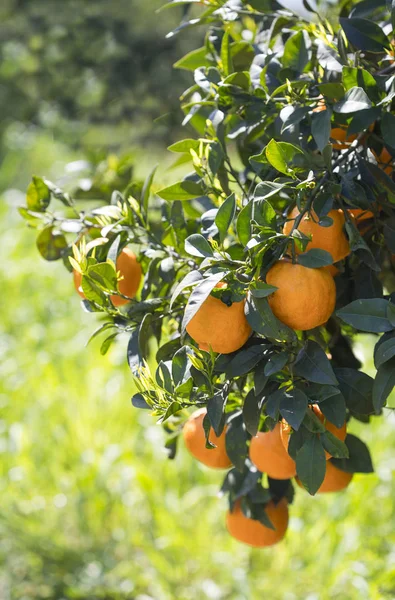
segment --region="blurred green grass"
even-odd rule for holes
[[[370,427],[353,423],[352,428],[370,446],[377,471],[373,476],[357,476],[346,493],[311,498],[298,489],[286,541],[270,550],[251,550],[230,539],[224,528],[225,500],[216,497],[222,476],[195,463],[180,446],[175,462],[166,459],[161,430],[147,414],[131,407],[132,381],[124,360],[125,339],[103,358],[95,341],[86,349],[85,344],[97,321],[95,316],[83,313],[67,272],[61,264],[44,262],[35,251],[35,235],[19,219],[15,206],[24,200],[19,190],[7,190],[0,199],[0,494],[0,600],[126,599],[135,600],[248,600],[261,598],[292,600],[349,600],[395,598],[395,417],[389,410]],[[8,155],[0,170],[1,185],[23,188],[31,171],[58,178],[66,161],[77,157],[48,138],[37,137],[26,147]],[[365,358],[365,368],[370,372],[372,340],[366,337],[358,342],[358,354]]]

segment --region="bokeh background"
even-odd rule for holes
[[[182,133],[178,97],[190,79],[182,73],[172,71],[171,64],[202,40],[202,30],[165,40],[165,33],[177,25],[182,8],[154,15],[162,0],[62,0],[0,0],[0,554],[0,600],[252,600],[257,599],[350,600],[395,598],[395,414],[388,410],[369,427],[354,423],[351,429],[370,445],[377,473],[356,478],[346,493],[309,499],[298,489],[286,541],[271,550],[250,550],[228,537],[223,523],[227,503],[216,494],[223,476],[197,464],[181,447],[175,461],[169,461],[163,449],[163,435],[150,416],[131,407],[133,388],[122,341],[103,357],[96,342],[84,346],[97,323],[95,316],[84,313],[63,264],[43,262],[35,249],[35,233],[24,225],[17,212],[31,174],[44,175],[63,184],[85,176],[91,167],[111,155],[106,164],[117,164],[116,156],[126,156],[133,163],[136,176],[143,176],[157,160],[160,164],[159,179],[165,183],[172,178],[165,147]],[[357,340],[357,351],[367,373],[372,373],[372,338],[366,335]]]

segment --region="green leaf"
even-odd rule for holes
[[[248,347],[237,352],[226,367],[226,375],[229,379],[247,374],[261,361],[267,348],[267,344],[261,344]]]
[[[221,48],[221,54],[220,52],[221,57],[222,67],[225,77],[229,75],[233,72],[233,65],[232,58],[230,50],[230,37],[228,32],[225,32],[222,39]]]
[[[253,211],[253,203],[251,200],[241,211],[238,216],[236,225],[237,233],[240,243],[245,247],[250,240],[251,236],[251,222]]]
[[[215,223],[217,227],[219,232],[220,241],[222,244],[229,230],[235,215],[236,209],[236,202],[235,195],[233,192],[223,203],[219,208],[215,218]]]
[[[184,139],[173,144],[167,148],[170,151],[176,153],[186,153],[193,149],[194,151],[198,151],[200,145],[200,141],[195,139]]]
[[[326,419],[327,419],[337,427],[339,428],[343,426],[346,418],[346,405],[345,400],[343,396],[337,388],[335,388],[338,393],[323,401],[319,403],[319,407]]]
[[[143,318],[139,328],[138,335],[139,354],[142,359],[147,359],[149,350],[148,342],[152,334],[152,321],[153,317],[152,313],[146,313]]]
[[[343,67],[342,74],[342,79],[346,90],[357,87],[362,88],[373,102],[379,101],[378,87],[375,79],[369,72],[361,68]]]
[[[336,103],[334,107],[335,112],[342,114],[348,114],[370,109],[372,105],[371,101],[366,93],[362,88],[358,87],[354,87],[347,91],[343,99]]]
[[[356,414],[365,415],[369,415],[374,413],[372,399],[373,379],[366,374],[355,369],[347,368],[335,368],[334,371],[339,383],[340,390],[346,402],[347,407]]]
[[[197,312],[203,303],[208,297],[216,285],[226,276],[226,272],[218,272],[200,281],[192,291],[185,309],[182,325],[182,331],[184,332],[187,325]]]
[[[304,378],[314,383],[329,385],[337,385],[338,382],[335,375],[329,360],[324,351],[317,343],[311,340],[308,340],[307,344],[299,353],[293,369],[294,374]]]
[[[380,414],[381,410],[386,404],[388,397],[391,393],[395,385],[395,358],[391,358],[390,360],[381,365],[378,369],[373,386],[373,404],[376,414]]]
[[[243,420],[247,431],[250,435],[255,436],[258,431],[262,406],[262,399],[256,396],[253,389],[251,389],[245,398],[242,411],[243,411]]]
[[[133,396],[131,400],[133,407],[140,409],[146,409],[144,410],[151,409],[151,408],[149,404],[147,404],[146,400],[145,400],[143,395],[139,393],[138,393]]]
[[[333,264],[333,259],[330,253],[324,250],[318,248],[314,248],[304,253],[298,255],[297,259],[298,263],[305,267],[312,268],[319,268]]]
[[[274,293],[278,288],[261,281],[256,281],[254,280],[251,284],[250,291],[252,295],[256,298],[263,298],[268,296]]]
[[[148,206],[151,188],[155,175],[158,165],[155,165],[149,174],[144,183],[141,194],[141,205],[145,215],[149,214],[148,213]]]
[[[210,245],[206,239],[200,234],[191,234],[185,241],[185,251],[189,254],[196,257],[213,257],[213,251]]]
[[[297,388],[295,388],[287,392],[284,390],[280,401],[279,408],[281,415],[294,430],[298,430],[305,416],[308,406],[308,398],[304,392]]]
[[[288,362],[289,358],[289,355],[287,351],[280,353],[275,353],[271,355],[266,364],[264,368],[264,375],[268,377],[282,370]]]
[[[174,64],[174,68],[179,69],[184,69],[190,71],[195,71],[196,68],[203,67],[208,67],[212,65],[212,61],[207,58],[207,47],[202,47],[188,53]]]
[[[228,422],[225,439],[226,447],[226,452],[229,458],[237,469],[242,472],[248,452],[247,443],[247,432],[241,414],[238,414]]]
[[[208,401],[207,406],[207,413],[212,427],[214,431],[217,436],[221,435],[224,427],[224,413],[227,399],[227,395],[224,393],[224,390],[220,390],[213,395]]]
[[[108,262],[95,264],[89,267],[86,272],[86,276],[93,280],[95,284],[99,286],[106,291],[117,291],[117,274],[112,264]]]
[[[395,115],[389,112],[382,113],[381,129],[382,135],[385,143],[391,147],[394,145],[395,133]]]
[[[290,165],[294,166],[295,160],[299,157],[304,157],[303,151],[298,147],[286,142],[277,142],[276,140],[272,139],[266,147],[266,155],[267,159],[272,166],[280,172],[286,175],[293,175],[294,172]]]
[[[287,187],[288,183],[284,183],[265,181],[257,185],[254,194],[254,198],[257,200],[263,200],[276,195],[280,193],[283,189]],[[256,160],[256,156],[250,158]],[[263,150],[264,155],[266,156]],[[262,155],[257,155],[258,156]]]
[[[340,18],[340,23],[348,40],[353,46],[359,50],[375,53],[382,53],[390,47],[388,38],[383,31],[380,26],[373,21],[361,18]]]
[[[323,447],[318,436],[312,436],[306,440],[301,448],[296,455],[296,463],[297,475],[305,489],[312,495],[316,493],[324,481],[326,470],[326,459]]]
[[[175,301],[183,290],[189,287],[202,280],[203,278],[202,274],[199,271],[195,270],[189,272],[177,285],[174,290],[170,302],[170,309],[171,309]]]
[[[115,339],[119,334],[119,332],[115,332],[105,339],[102,343],[100,349],[100,353],[102,356],[106,355],[113,342]]]
[[[172,359],[172,376],[175,386],[177,386],[184,382],[189,376],[190,366],[189,354],[190,350],[187,346],[183,346],[175,353]]]
[[[50,190],[42,178],[37,177],[33,175],[32,180],[27,189],[27,197],[26,195],[27,206],[29,210],[37,212],[44,212],[50,203],[51,195]]]
[[[177,200],[181,201],[185,201],[202,196],[203,196],[205,192],[202,184],[194,181],[189,180],[185,180],[162,189],[157,194],[163,199],[169,201],[173,201]]]
[[[387,317],[387,313],[388,301],[380,298],[372,299],[360,299],[352,302],[336,312],[336,315],[346,323],[361,331],[367,332],[378,333],[391,331],[393,327]]]
[[[247,298],[246,307],[246,314],[247,320],[254,331],[270,339],[284,341],[295,342],[297,339],[295,332],[282,323],[276,318],[271,310],[266,298],[257,298],[252,297]]]
[[[322,152],[329,142],[331,129],[331,114],[332,116],[331,110],[327,109],[320,112],[313,113],[312,118],[312,122],[311,129],[314,140],[317,145],[319,151]]]
[[[37,238],[36,242],[38,250],[43,258],[48,261],[54,261],[59,259],[63,256],[64,252],[67,248],[67,242],[65,236],[59,232],[52,226],[48,226],[42,229]]]
[[[133,329],[133,331],[129,339],[127,350],[127,358],[129,366],[134,374],[138,368],[142,365],[142,359],[140,355],[139,340],[139,328]]]
[[[339,439],[329,431],[327,429],[324,433],[320,434],[320,440],[325,450],[334,458],[340,459],[349,457],[349,452],[346,444]]]
[[[376,369],[378,369],[385,363],[395,356],[395,337],[391,337],[385,340],[381,339],[376,345],[374,353],[374,360]]]
[[[310,49],[311,44],[307,32],[300,30],[299,32],[289,37],[284,47],[282,62],[283,67],[291,69],[298,73],[302,73],[309,62],[311,54]]]
[[[363,473],[368,474],[374,471],[370,454],[366,445],[357,437],[351,434],[347,434],[345,441],[349,454],[349,458],[335,459],[331,459],[331,462],[338,468],[346,472],[353,473]]]

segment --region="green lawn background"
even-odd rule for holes
[[[395,598],[395,415],[388,410],[369,427],[353,423],[351,429],[370,445],[376,469],[374,476],[356,476],[348,492],[311,498],[298,488],[286,540],[271,550],[251,550],[228,537],[224,524],[226,501],[216,496],[223,475],[198,465],[181,446],[175,462],[166,460],[161,429],[147,413],[131,408],[132,380],[125,361],[126,340],[122,340],[103,358],[96,342],[84,347],[98,320],[82,311],[69,274],[61,264],[42,261],[35,248],[35,235],[20,220],[15,207],[23,202],[23,190],[31,173],[60,177],[66,163],[79,157],[44,136],[33,137],[28,144],[9,152],[0,168],[0,187],[5,190],[0,199],[0,600],[76,599],[141,600],[249,600],[253,599],[354,600]],[[372,337],[358,340],[358,355],[364,357],[366,372],[371,372]],[[162,166],[160,177],[168,178]]]

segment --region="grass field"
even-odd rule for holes
[[[95,342],[86,349],[85,344],[98,319],[82,312],[69,275],[60,264],[47,264],[36,254],[33,232],[25,228],[16,211],[16,205],[23,200],[15,189],[0,198],[0,411],[0,600],[118,600],[252,600],[266,598],[273,600],[370,600],[395,598],[395,418],[389,410],[370,427],[353,424],[352,428],[370,445],[377,473],[356,478],[346,493],[311,498],[298,489],[286,542],[265,551],[251,550],[233,541],[224,530],[225,500],[216,496],[222,476],[194,463],[182,447],[175,461],[168,461],[162,449],[163,437],[151,417],[131,407],[132,381],[124,359],[125,339],[103,358]],[[72,157],[59,148],[45,145],[45,158],[39,158],[40,140],[22,155],[8,157],[8,166],[0,171],[1,185],[24,186],[29,172],[50,173],[49,165],[56,162],[54,173],[61,173],[62,161]],[[358,343],[358,353],[367,357],[371,351],[371,339]]]

